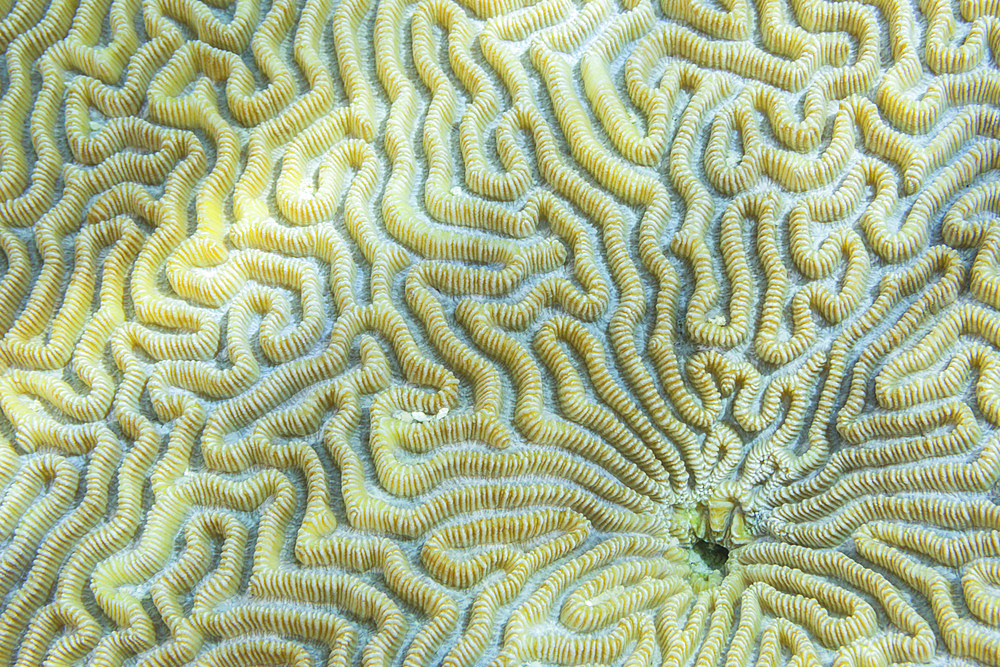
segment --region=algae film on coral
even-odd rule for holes
[[[1000,60],[999,0],[17,0],[0,6],[0,666],[235,665],[753,667],[1000,665]]]

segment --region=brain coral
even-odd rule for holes
[[[6,0],[0,31],[0,665],[468,665],[777,666],[1000,665],[1000,2],[993,0],[338,0]]]

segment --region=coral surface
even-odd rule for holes
[[[0,665],[528,665],[867,666],[1000,664],[1000,24],[999,0],[369,0],[5,0],[0,32]]]

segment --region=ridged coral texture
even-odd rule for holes
[[[3,0],[0,15],[0,664],[23,666],[613,665],[627,667],[1000,666],[1000,0]]]

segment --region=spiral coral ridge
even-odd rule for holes
[[[9,0],[0,13],[0,665],[393,665],[852,666],[1000,664],[1000,2],[992,0],[243,0]]]

